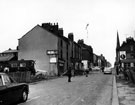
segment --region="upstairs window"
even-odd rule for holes
[[[13,63],[12,62],[11,67],[17,67],[17,63]]]
[[[26,67],[26,63],[20,63],[20,67]]]

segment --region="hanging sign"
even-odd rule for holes
[[[126,51],[120,51],[120,58],[121,60],[126,59]]]

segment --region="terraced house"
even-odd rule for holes
[[[75,45],[79,47],[75,47],[74,41],[73,39],[73,35],[69,34],[69,36],[67,39],[63,34],[63,29],[61,28],[59,28],[58,24],[44,23],[40,26],[41,25],[37,25],[23,36],[18,40],[18,59],[33,60],[35,61],[35,66],[36,70],[42,70],[46,71],[51,75],[61,75],[67,70],[69,66],[71,66],[73,61],[80,62],[81,60],[81,48],[77,45]],[[75,48],[77,49],[75,53],[74,51],[74,47]],[[75,61],[76,57],[77,57],[77,60]],[[78,53],[76,53],[77,51]],[[77,54],[77,56],[75,55]]]

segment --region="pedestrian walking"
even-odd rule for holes
[[[125,67],[123,71],[124,76],[125,80],[129,80],[129,75],[128,77],[129,71],[129,69]]]
[[[90,73],[92,70],[91,66],[89,69]]]
[[[85,71],[86,77],[88,77],[89,71],[87,68]]]
[[[101,67],[102,72],[104,72],[104,66]]]
[[[72,72],[72,70],[70,66],[67,72],[68,80],[68,82],[71,82]]]

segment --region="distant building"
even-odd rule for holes
[[[98,66],[101,67],[106,67],[107,65],[107,61],[103,55],[102,53],[99,57],[98,55]]]
[[[1,53],[0,54],[0,62],[6,62],[11,61],[18,60],[18,50],[15,49],[15,50],[9,48],[9,49]]]
[[[93,54],[93,66],[98,66],[99,56],[94,53]]]
[[[81,46],[82,50],[82,63],[86,65],[85,66],[84,65],[85,69],[89,69],[93,64],[93,48],[92,47],[85,44],[84,45],[84,41],[82,40],[78,40],[78,44]]]
[[[69,47],[69,60],[73,70],[79,70],[83,68],[81,68],[82,54],[82,48],[79,44],[74,41],[74,37],[73,33],[70,33],[68,34],[69,44],[70,42]]]
[[[78,43],[74,42],[74,54],[73,58],[74,60],[73,61],[74,65],[74,69],[77,70],[82,70],[81,64],[83,63],[81,63],[82,59],[82,49],[80,45]]]
[[[3,71],[5,67],[9,66],[8,62],[11,61],[19,60],[18,59],[18,50],[14,50],[9,48],[9,49],[1,53],[0,54],[0,71]]]
[[[121,67],[135,67],[135,41],[132,37],[128,37],[126,40],[126,42],[125,40],[119,48],[118,51],[119,55],[119,59],[120,61],[119,62]]]

